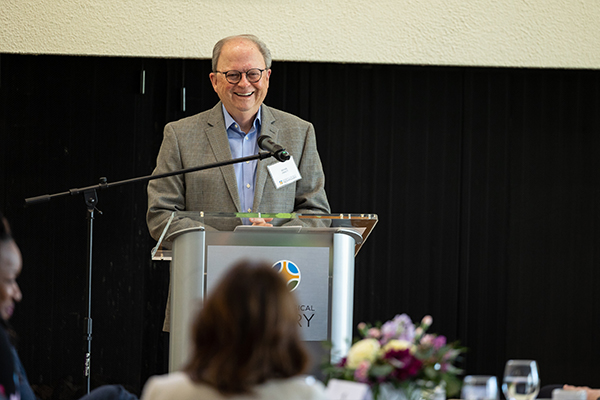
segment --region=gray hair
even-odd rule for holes
[[[243,34],[241,35],[229,36],[218,41],[215,45],[213,49],[212,58],[212,70],[214,73],[217,69],[218,60],[221,54],[222,49],[225,44],[229,41],[235,39],[243,39],[248,40],[252,42],[257,46],[263,57],[266,65],[266,69],[270,69],[272,62],[272,57],[270,51],[267,47],[265,43],[260,40],[257,36],[249,34]]]

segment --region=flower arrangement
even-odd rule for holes
[[[457,376],[463,372],[454,364],[464,350],[453,343],[448,343],[445,336],[427,333],[427,329],[432,325],[432,316],[425,316],[417,328],[407,314],[400,314],[381,325],[374,326],[362,322],[357,326],[362,338],[354,343],[347,355],[337,363],[328,365],[325,369],[329,379],[341,379],[365,383],[370,386],[374,398],[378,399],[383,385],[405,390],[409,394],[415,390],[422,390],[426,387],[432,388],[444,383],[447,396],[453,396],[459,393],[461,381]]]

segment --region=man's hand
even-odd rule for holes
[[[274,219],[272,218],[249,218],[249,220],[252,224],[252,226],[267,226],[271,227],[273,226],[270,222]]]
[[[592,389],[586,386],[582,387],[580,386],[564,385],[563,388],[565,390],[584,390],[586,393],[587,400],[596,400],[600,398],[600,389]]]

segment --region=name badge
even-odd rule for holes
[[[325,393],[328,400],[336,400],[340,399],[349,400],[371,400],[372,398],[369,386],[363,383],[335,379],[331,379],[328,383]]]
[[[280,162],[267,166],[268,169],[276,189],[280,188],[296,181],[302,178],[292,156],[291,155],[290,159],[284,162]]]

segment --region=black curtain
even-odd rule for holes
[[[600,387],[596,364],[600,348],[592,333],[600,329],[599,266],[600,170],[600,71],[275,62],[266,103],[314,122],[327,180],[326,187],[333,212],[378,214],[380,221],[356,259],[354,321],[384,321],[404,311],[417,321],[428,313],[434,317],[433,330],[470,348],[462,364],[467,373],[500,375],[508,358],[538,359],[542,384],[566,382]],[[209,82],[210,60],[189,60],[17,55],[0,55],[0,206],[11,221],[25,260],[20,282],[24,297],[12,320],[20,337],[19,351],[32,383],[44,393],[81,389],[83,382],[87,212],[82,197],[74,196],[24,208],[24,198],[97,184],[101,176],[112,182],[152,173],[165,123],[212,107],[218,100]],[[95,384],[120,382],[138,394],[149,375],[167,372],[167,337],[161,330],[168,285],[168,264],[149,261],[152,244],[145,223],[146,196],[144,183],[100,191],[94,236],[92,376]]]

